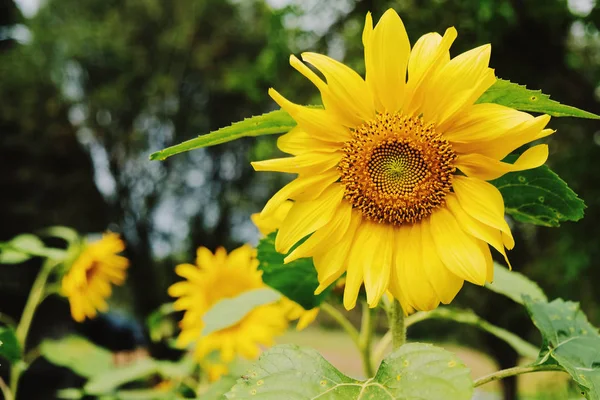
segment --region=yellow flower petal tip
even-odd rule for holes
[[[370,12],[366,15],[362,39],[365,49],[366,78],[362,77],[340,62],[319,54],[307,52],[290,58],[290,64],[314,84],[321,93],[324,109],[314,110],[298,106],[271,89],[268,94],[298,122],[299,131],[279,142],[280,148],[295,157],[252,164],[256,170],[298,173],[298,177],[275,195],[265,208],[270,216],[274,206],[288,200],[293,201],[286,217],[279,222],[276,249],[284,253],[301,240],[306,240],[284,261],[289,262],[298,257],[313,257],[320,284],[314,294],[320,293],[345,272],[344,307],[349,310],[355,307],[360,287],[365,286],[369,307],[375,307],[388,288],[398,299],[406,312],[435,309],[440,303],[450,303],[466,281],[481,285],[490,278],[491,246],[504,256],[515,244],[509,227],[504,218],[504,203],[500,192],[487,182],[509,172],[534,168],[546,161],[548,146],[531,147],[513,165],[501,161],[512,151],[552,133],[546,126],[550,116],[534,117],[526,113],[494,104],[474,104],[497,79],[489,65],[492,45],[486,44],[451,58],[450,47],[459,34],[454,27],[447,28],[443,37],[436,33],[425,34],[411,48],[400,16],[390,8],[375,25]],[[324,80],[305,63],[310,64],[324,76]]]
[[[96,317],[98,311],[105,312],[109,309],[106,300],[111,294],[112,290],[111,285],[122,285],[126,277],[126,271],[129,265],[128,259],[118,254],[125,250],[125,244],[116,233],[108,232],[98,241],[88,244],[70,267],[62,279],[61,286],[61,294],[68,298],[72,317],[76,322],[82,322],[86,319],[92,319]]]
[[[234,250],[228,254],[222,247],[213,253],[203,247],[198,248],[197,265],[185,264],[177,266],[176,272],[186,280],[175,283],[169,289],[169,294],[178,298],[175,304],[180,304],[179,310],[185,311],[180,324],[181,332],[177,340],[178,345],[186,346],[193,342],[195,346],[194,357],[201,365],[206,361],[206,357],[213,352],[217,352],[224,363],[228,362],[239,356],[243,358],[252,359],[258,356],[261,347],[271,345],[274,337],[280,335],[287,329],[289,321],[287,304],[280,302],[271,303],[255,308],[234,325],[201,336],[204,327],[203,316],[218,302],[223,299],[236,297],[247,291],[266,287],[262,280],[262,271],[259,271],[254,249],[245,245]],[[219,368],[216,372],[223,372]]]

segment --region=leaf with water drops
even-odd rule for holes
[[[506,213],[512,216],[517,221],[555,228],[565,221],[577,221],[583,218],[585,206],[584,202],[577,195],[564,181],[547,166],[544,165],[534,169],[510,173],[490,182],[499,189],[504,199]],[[504,160],[511,163],[519,156],[511,155]]]
[[[597,328],[591,325],[584,314],[580,309],[578,303],[557,299],[549,303],[525,297],[525,304],[534,323],[541,332],[543,339],[543,344],[537,364],[558,364],[568,372],[578,385],[583,395],[590,400],[600,400],[600,335]]]
[[[374,377],[365,381],[361,381],[350,378],[340,372],[314,350],[293,345],[276,346],[263,354],[260,358],[226,395],[226,399],[297,400],[350,400],[354,399],[391,400],[471,400],[473,388],[469,370],[454,354],[429,344],[411,343],[403,346],[384,359]]]

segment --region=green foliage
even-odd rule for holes
[[[525,304],[534,323],[542,333],[543,343],[539,358],[538,364],[558,364],[568,372],[578,385],[588,400],[600,400],[600,335],[597,328],[591,325],[579,307],[578,303],[557,299],[549,303],[542,301],[525,298]]]
[[[486,91],[477,101],[477,103],[493,103],[502,105],[513,108],[518,110],[543,113],[556,117],[571,117],[595,119],[600,119],[598,115],[569,106],[563,105],[556,101],[550,100],[549,95],[545,95],[539,90],[532,90],[528,89],[524,86],[502,79],[498,79],[495,84]]]
[[[0,264],[17,264],[26,261],[35,256],[45,257],[58,260],[66,258],[66,251],[59,249],[46,247],[43,241],[35,235],[31,234],[23,234],[13,237],[9,242],[0,243]]]
[[[313,295],[315,290],[319,284],[316,271],[311,258],[302,258],[284,265],[284,258],[288,255],[279,253],[275,249],[275,242],[276,232],[273,232],[259,242],[257,249],[257,257],[260,263],[258,268],[263,271],[263,281],[268,285],[299,304],[304,308],[308,310],[317,306],[325,299],[330,291],[326,290],[317,296]],[[289,251],[291,252],[302,243],[298,243]]]
[[[383,360],[374,378],[364,381],[354,380],[341,373],[314,350],[293,345],[276,346],[263,354],[258,361],[226,395],[227,399],[251,399],[256,398],[278,400],[284,395],[289,399],[312,399],[317,398],[325,400],[375,399],[422,400],[471,400],[472,390],[472,383],[469,369],[451,353],[428,344],[412,343],[403,346]]]
[[[547,301],[547,297],[537,283],[529,279],[521,273],[513,271],[510,271],[506,268],[496,263],[494,265],[494,278],[493,283],[486,283],[485,287],[495,292],[506,296],[520,304],[524,304],[523,296],[525,295],[532,299],[537,300]]]
[[[538,225],[550,227],[556,227],[565,221],[577,221],[583,218],[585,206],[584,202],[577,196],[560,177],[544,165],[534,169],[507,174],[490,182],[500,190],[504,199],[506,212],[518,221]],[[513,162],[517,156],[511,155],[504,161]]]
[[[173,307],[173,303],[165,303],[156,310],[151,313],[146,319],[146,326],[147,326],[150,338],[154,342],[156,342],[173,337],[176,331],[176,327],[173,321],[170,317],[174,311]]]
[[[198,137],[154,153],[150,155],[150,160],[164,160],[173,155],[192,150],[221,144],[244,137],[253,137],[286,132],[293,128],[296,124],[293,118],[283,110],[278,110],[245,119],[228,126]]]
[[[114,392],[121,386],[127,383],[158,375],[166,379],[183,379],[191,374],[196,365],[190,357],[185,357],[179,362],[160,361],[150,358],[143,358],[126,365],[116,367],[111,352],[95,345],[82,337],[74,336],[70,336],[57,340],[44,340],[40,346],[40,352],[50,363],[69,368],[77,374],[89,379],[84,386],[82,393],[89,395],[100,395]],[[75,392],[71,390],[63,394],[73,396]],[[135,398],[136,393],[129,393],[129,398]],[[119,399],[126,397],[119,395]]]
[[[56,365],[69,368],[77,374],[82,376],[88,378],[103,372],[108,371],[114,368],[112,354],[108,351],[96,345],[81,337],[73,335],[62,338],[57,340],[51,339],[44,340],[40,345],[40,353],[50,362]]]
[[[4,358],[11,363],[18,361],[22,358],[22,350],[20,345],[17,339],[16,334],[13,328],[9,327],[0,327],[0,357]]]
[[[210,308],[202,318],[205,324],[201,334],[205,336],[215,331],[223,329],[233,325],[237,323],[241,320],[250,312],[257,307],[275,302],[281,298],[281,294],[273,289],[267,288],[249,290],[233,298],[225,298],[219,301]]]

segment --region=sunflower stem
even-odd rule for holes
[[[361,328],[359,336],[359,349],[361,356],[365,377],[370,378],[374,376],[374,372],[372,360],[372,343],[374,327],[373,320],[373,311],[366,302],[363,305],[362,309]]]
[[[354,343],[360,348],[360,336],[358,331],[352,324],[343,314],[330,304],[323,302],[320,306],[321,310],[323,311],[335,320],[346,332],[351,338]]]
[[[392,338],[392,347],[394,351],[399,348],[406,342],[406,327],[404,319],[404,312],[398,300],[394,298],[391,309],[388,316],[390,329]]]
[[[31,289],[21,317],[18,325],[16,329],[16,338],[23,352],[25,352],[27,338],[36,309],[45,297],[45,289],[47,281],[53,269],[58,263],[54,260],[47,259],[40,270],[33,284]],[[26,365],[21,359],[11,365],[10,390],[14,399],[17,399],[17,392],[20,375],[25,371]]]
[[[558,365],[528,365],[526,366],[518,366],[498,371],[480,378],[474,381],[474,387],[477,387],[493,381],[496,381],[508,377],[523,374],[535,372],[548,371],[560,371],[565,372],[563,368]]]

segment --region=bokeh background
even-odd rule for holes
[[[165,289],[176,280],[172,267],[178,263],[193,260],[196,246],[233,248],[244,242],[256,243],[259,236],[249,219],[287,179],[280,174],[253,173],[249,162],[279,155],[273,137],[252,138],[182,154],[163,162],[148,162],[148,154],[249,116],[277,108],[266,92],[271,85],[298,103],[318,103],[317,91],[288,65],[288,56],[309,50],[325,53],[364,73],[361,37],[365,14],[371,10],[376,20],[391,6],[401,15],[413,43],[422,34],[455,26],[459,33],[452,55],[484,43],[492,43],[492,64],[498,76],[552,94],[553,99],[600,114],[600,7],[595,0],[329,0],[0,0],[0,240],[53,225],[66,225],[93,236],[108,229],[122,234],[127,243],[127,255],[132,264],[126,286],[117,290],[112,300],[112,317],[77,325],[69,321],[67,304],[58,300],[45,303],[35,322],[32,340],[76,329],[116,352],[146,345],[155,356],[163,351],[148,344],[144,320],[153,310],[169,300]],[[597,122],[571,119],[553,119],[551,126],[559,131],[550,138],[550,165],[587,203],[586,217],[578,223],[566,223],[559,228],[540,228],[515,224],[517,246],[510,255],[514,268],[537,280],[550,297],[578,300],[594,325],[600,325],[600,223],[600,131]],[[487,352],[503,367],[515,365],[517,355],[504,344],[478,332],[449,323],[427,322],[411,331],[411,338],[454,343]],[[540,342],[524,311],[499,296],[470,286],[458,296],[457,305],[474,309],[480,315],[533,341]],[[39,265],[34,262],[17,268],[0,266],[0,311],[17,318]],[[41,366],[26,376],[22,395],[33,400],[46,385],[54,391],[61,373]],[[503,395],[491,398],[518,399],[516,382],[508,380]],[[567,394],[545,393],[538,396],[530,390],[525,398],[564,399]],[[317,345],[322,336],[315,334],[311,340]]]

